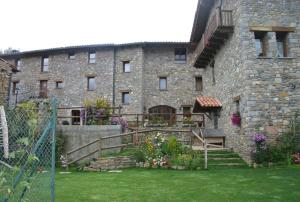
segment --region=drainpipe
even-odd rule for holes
[[[113,51],[113,87],[112,85],[113,89],[112,88],[113,92],[112,99],[113,106],[114,108],[115,106],[115,83],[116,77],[115,79],[116,75],[116,49],[114,46]],[[113,114],[115,111],[115,110],[113,107]]]
[[[6,97],[7,101],[7,106],[9,106],[11,91],[11,87],[12,77],[12,73],[7,74],[9,75],[9,80],[8,93],[7,91],[8,95],[7,93],[7,99]]]
[[[223,0],[220,0],[220,5],[219,10],[220,18],[221,26],[223,24],[222,15],[222,10]]]

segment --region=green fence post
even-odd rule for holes
[[[57,107],[56,99],[53,99],[52,102],[52,115],[51,119],[52,123],[52,156],[51,173],[51,202],[54,202],[55,200],[55,149],[56,141],[55,137],[56,131],[56,123],[57,111],[56,107]]]

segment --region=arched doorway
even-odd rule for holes
[[[176,109],[172,107],[165,105],[158,105],[160,106],[155,106],[149,109],[149,121],[153,123],[167,123],[168,125],[172,125],[176,123]]]

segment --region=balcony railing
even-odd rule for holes
[[[202,36],[201,40],[198,44],[195,50],[194,54],[193,63],[195,67],[205,67],[209,62],[211,58],[216,52],[219,47],[220,47],[227,37],[228,33],[232,33],[233,31],[233,24],[232,11],[230,10],[224,10],[218,9],[210,20],[206,29]]]

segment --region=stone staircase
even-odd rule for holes
[[[120,156],[116,157],[113,157],[99,158],[92,161],[91,161],[89,166],[84,167],[84,171],[102,171],[119,169],[136,167],[136,162],[134,158],[130,156]]]
[[[244,160],[236,153],[235,154],[232,150],[225,148],[221,150],[208,150],[208,169],[215,169],[234,168],[247,168],[248,166]]]

